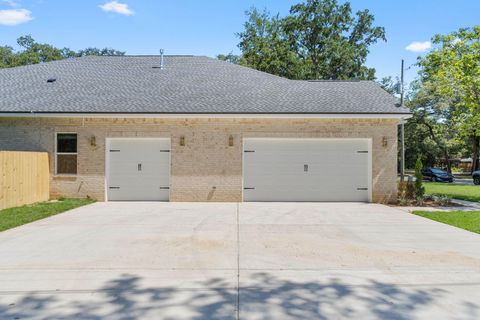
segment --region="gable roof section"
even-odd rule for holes
[[[266,114],[409,114],[409,109],[396,107],[397,100],[372,81],[306,81],[290,80],[259,71],[210,58],[193,56],[166,56],[164,69],[159,68],[159,56],[115,56],[103,57],[89,56],[84,57],[0,70],[0,113],[160,113],[179,114],[183,113]],[[57,79],[53,82],[46,81],[52,78]]]

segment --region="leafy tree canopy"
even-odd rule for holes
[[[241,56],[235,55],[231,52],[227,54],[221,54],[217,55],[217,59],[220,60],[229,62],[234,64],[238,64]]]
[[[376,82],[386,91],[392,95],[393,95],[399,92],[400,86],[400,81],[398,78],[395,80],[390,76],[386,77],[384,77]]]
[[[455,125],[455,128],[461,136],[468,138],[471,142],[473,159],[478,159],[480,151],[480,36],[480,25],[472,28],[464,28],[447,35],[437,35],[431,40],[436,47],[424,57],[419,59],[420,72],[421,90],[431,96],[435,102],[433,110],[438,113],[447,113],[446,119],[451,119]],[[474,161],[474,170],[478,167],[478,161]]]
[[[0,68],[6,68],[52,61],[75,57],[79,57],[89,55],[123,55],[126,53],[108,48],[101,49],[95,48],[89,48],[78,51],[74,51],[68,48],[64,48],[60,49],[48,44],[37,43],[29,34],[18,38],[17,43],[21,50],[15,51],[11,46],[0,46]]]
[[[440,100],[453,107],[452,111],[453,115],[461,124],[460,128],[467,136],[472,135],[480,136],[480,25],[472,28],[465,28],[447,35],[437,35],[431,40],[438,46],[433,50],[424,58],[419,60],[419,64],[421,67],[421,77],[423,84],[423,89],[430,92]]]
[[[405,127],[406,163],[407,167],[413,168],[417,157],[422,157],[422,159],[427,166],[433,166],[441,164],[450,170],[452,165],[450,160],[454,158],[461,157],[465,152],[465,143],[459,138],[457,128],[451,114],[450,109],[446,104],[430,93],[422,89],[421,82],[416,82],[407,98],[406,105],[412,110],[413,114],[412,118],[408,121]]]
[[[239,47],[242,53],[238,63],[259,70],[293,79],[374,79],[375,69],[364,66],[371,45],[380,40],[386,41],[384,27],[374,26],[374,16],[367,10],[359,11],[353,14],[349,2],[340,4],[335,0],[307,0],[292,6],[288,15],[283,17],[253,8],[246,13],[248,19],[244,24],[244,30],[237,34],[240,39]]]

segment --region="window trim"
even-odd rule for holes
[[[74,177],[78,175],[78,133],[76,132],[65,132],[61,131],[63,132],[55,132],[54,143],[54,176],[67,176]],[[61,134],[75,134],[77,137],[77,152],[57,152],[58,144],[58,135]],[[60,155],[76,155],[77,157],[77,163],[76,168],[77,173],[58,173],[58,161],[57,156]]]

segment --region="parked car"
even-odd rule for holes
[[[425,168],[422,172],[424,179],[429,180],[435,182],[447,182],[451,183],[455,180],[454,179],[453,175],[444,170],[437,168]]]
[[[480,185],[480,171],[477,171],[473,172],[472,176],[473,180],[473,183],[476,185]]]

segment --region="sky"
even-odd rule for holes
[[[245,20],[245,11],[254,6],[261,9],[265,8],[272,13],[287,14],[291,5],[302,1],[272,0],[118,0],[0,0],[0,45],[15,46],[17,37],[29,34],[39,42],[48,43],[61,48],[66,47],[77,50],[89,47],[109,47],[124,51],[128,54],[158,54],[160,48],[164,48],[166,54],[183,54],[204,55],[213,57],[220,53],[240,53],[237,47],[238,39],[234,34],[241,31]],[[415,63],[418,56],[424,54],[431,46],[429,41],[433,35],[450,33],[461,27],[467,27],[480,24],[480,0],[350,0],[354,11],[368,9],[374,14],[376,25],[385,27],[387,42],[380,42],[370,48],[367,65],[376,69],[378,79],[387,76],[398,76],[400,71],[400,60],[404,59],[407,68]],[[404,73],[407,83],[415,78],[417,71],[414,66]]]

